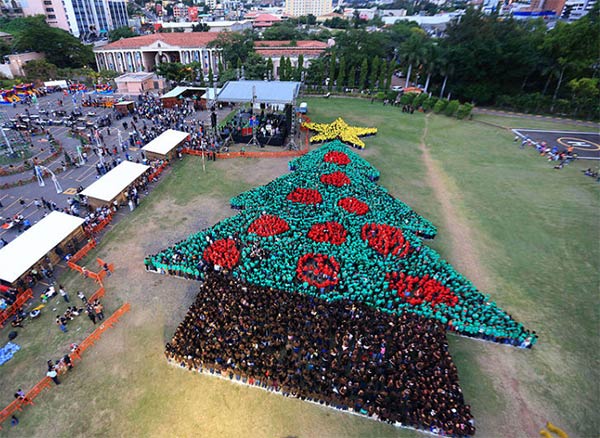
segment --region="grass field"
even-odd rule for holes
[[[518,150],[509,131],[478,123],[477,119],[512,128],[514,120],[480,115],[473,121],[457,121],[441,116],[407,115],[394,108],[347,99],[307,99],[312,121],[330,121],[342,115],[348,123],[379,127],[379,134],[366,140],[367,149],[360,153],[382,172],[381,184],[437,225],[440,233],[431,245],[517,319],[539,333],[540,341],[531,351],[450,336],[450,349],[459,370],[463,390],[474,411],[480,437],[534,437],[548,419],[575,437],[595,436],[600,427],[598,416],[598,316],[600,186],[579,172],[588,163],[575,163],[558,172],[531,151]],[[207,164],[206,174],[195,157],[187,157],[172,168],[141,206],[110,231],[94,253],[116,264],[116,271],[107,281],[106,309],[110,312],[127,300],[133,310],[90,351],[59,387],[43,393],[32,407],[19,414],[21,422],[15,429],[6,424],[0,436],[170,436],[307,437],[422,436],[417,433],[362,419],[169,367],[162,351],[195,296],[195,282],[145,273],[142,262],[144,256],[158,251],[235,212],[228,208],[228,198],[287,172],[287,160],[226,160]],[[0,403],[9,403],[17,386],[28,388],[43,375],[46,358],[53,358],[93,329],[85,316],[64,336],[53,323],[53,314],[46,312],[43,319],[29,326],[18,339],[24,349],[0,369]],[[93,286],[71,274],[62,280],[74,299],[79,287],[91,294]],[[518,120],[518,127],[572,129],[542,121]]]

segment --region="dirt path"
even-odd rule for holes
[[[432,157],[426,144],[428,129],[429,117],[426,117],[424,130],[420,140],[419,148],[426,168],[428,184],[432,187],[435,197],[441,208],[444,225],[448,235],[442,238],[450,238],[452,262],[459,271],[464,273],[480,290],[492,290],[493,278],[480,261],[478,252],[473,243],[475,232],[459,207],[462,201],[460,192],[452,180]],[[490,344],[484,346],[485,354],[479,355],[479,362],[485,373],[493,379],[496,391],[505,401],[505,412],[496,412],[493,419],[485,424],[485,428],[492,427],[493,429],[478,432],[490,437],[524,436],[528,437],[538,436],[540,427],[544,424],[544,410],[520,389],[515,375],[519,371],[515,355],[516,351],[509,351],[502,346]]]

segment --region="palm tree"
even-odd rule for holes
[[[413,65],[419,65],[425,57],[425,36],[419,28],[401,46],[401,55],[404,62],[408,64],[408,71],[407,71],[405,87],[409,87],[410,78],[412,73]]]

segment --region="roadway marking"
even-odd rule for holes
[[[600,151],[600,145],[594,142],[575,137],[561,137],[557,139],[557,142],[563,146],[568,147],[573,147],[574,149],[578,149],[588,151]]]
[[[77,189],[75,188],[69,188],[65,190],[64,189],[63,194],[69,195],[73,195],[77,194]]]

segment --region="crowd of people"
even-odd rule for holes
[[[348,410],[383,421],[415,427],[439,434],[456,437],[473,435],[475,430],[469,406],[465,404],[458,380],[456,368],[449,355],[443,327],[422,317],[406,314],[397,317],[361,304],[344,300],[328,302],[309,296],[249,285],[212,273],[205,280],[200,293],[166,349],[168,360],[185,368],[217,374],[230,379],[343,410]]]
[[[521,140],[520,149],[533,148],[538,152],[541,157],[546,157],[548,161],[554,163],[554,169],[562,169],[565,165],[569,164],[572,160],[577,159],[577,155],[574,151],[574,147],[570,145],[564,148],[561,148],[557,145],[550,147],[545,141],[537,142],[529,138],[522,138],[516,135],[515,142]]]
[[[466,335],[529,349],[537,341],[537,335],[512,318],[428,246],[419,235],[428,236],[435,234],[435,227],[402,203],[392,198],[384,189],[353,167],[355,158],[343,167],[326,161],[320,149],[305,156],[306,160],[292,173],[239,196],[233,201],[242,211],[145,260],[147,269],[200,280],[208,271],[217,270],[258,286],[314,295],[329,301],[348,299],[398,314],[409,312],[439,321],[450,330]],[[334,171],[345,173],[351,183],[340,187],[322,182],[321,177]],[[327,228],[327,236],[319,231]]]

